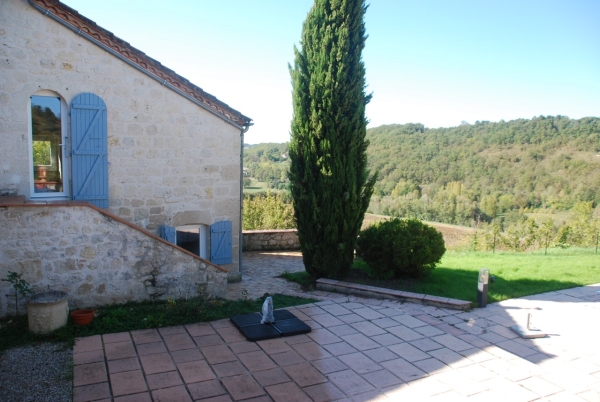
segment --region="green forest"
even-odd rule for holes
[[[567,211],[580,202],[591,202],[595,208],[600,202],[600,118],[592,117],[575,120],[562,116],[540,116],[535,118],[496,122],[478,121],[473,124],[464,123],[457,127],[429,129],[420,124],[387,125],[369,129],[366,136],[370,143],[367,151],[370,170],[379,174],[375,192],[371,200],[369,212],[378,214],[412,217],[425,220],[473,226],[481,222],[490,222],[497,216],[512,212]],[[249,145],[245,150],[244,165],[248,170],[248,175],[267,183],[271,189],[286,189],[288,163],[287,144],[272,144]]]

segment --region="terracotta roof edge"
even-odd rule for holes
[[[118,57],[141,70],[164,85],[168,85],[171,89],[238,128],[247,128],[251,123],[252,119],[244,115],[192,83],[186,78],[179,75],[159,62],[102,27],[70,7],[57,0],[28,0],[29,4],[45,15],[65,25],[94,43],[109,50]]]

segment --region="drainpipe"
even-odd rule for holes
[[[240,205],[239,228],[239,239],[238,243],[239,251],[239,264],[240,280],[241,282],[242,268],[242,257],[243,239],[242,226],[243,204],[244,195],[243,192],[243,187],[244,171],[243,167],[244,141],[244,135],[253,124],[253,122],[249,122],[241,129],[241,133],[240,135],[241,139],[240,158]]]

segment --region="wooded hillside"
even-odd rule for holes
[[[370,169],[379,171],[378,198],[372,201],[371,210],[375,213],[406,215],[450,223],[466,223],[470,220],[488,220],[497,214],[517,210],[548,208],[560,210],[570,209],[578,201],[593,201],[596,206],[600,200],[600,118],[586,118],[575,120],[560,116],[540,116],[530,120],[522,119],[506,122],[478,122],[451,128],[429,129],[420,124],[392,125],[382,126],[368,130],[367,138],[371,141],[368,150]]]
[[[369,129],[366,136],[370,143],[367,152],[371,172],[379,171],[379,177],[369,212],[389,215],[408,216],[426,220],[470,225],[474,222],[491,220],[494,216],[512,211],[529,211],[541,209],[568,210],[577,202],[592,201],[596,207],[600,202],[600,118],[593,117],[576,120],[561,116],[542,116],[531,119],[521,119],[505,122],[478,122],[450,128],[429,129],[420,124],[388,125]],[[258,144],[245,149],[244,163],[251,175],[260,180],[269,182],[272,188],[284,188],[287,184],[287,144]]]

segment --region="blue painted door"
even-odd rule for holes
[[[71,103],[71,148],[72,189],[73,199],[87,201],[101,208],[107,208],[109,204],[108,194],[107,123],[107,112],[105,103],[100,97],[91,93],[83,93],[76,96]]]
[[[161,232],[160,234],[161,238],[165,240],[174,244],[176,244],[176,228],[168,226],[164,225],[166,226],[161,226]]]
[[[211,236],[211,262],[219,265],[232,263],[232,221],[221,221],[210,226]]]

